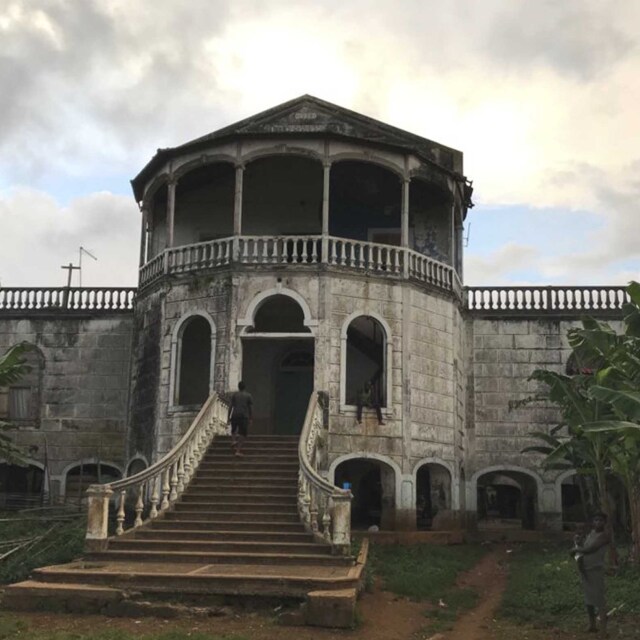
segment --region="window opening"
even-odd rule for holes
[[[188,321],[181,336],[179,374],[178,405],[201,405],[207,400],[210,390],[211,344],[211,327],[208,321],[202,316],[195,316]]]
[[[345,395],[347,404],[357,404],[358,396],[363,390],[367,383],[371,383],[373,401],[383,407],[387,407],[385,393],[385,349],[386,337],[385,330],[377,320],[370,316],[360,316],[352,321],[347,330],[346,384]]]

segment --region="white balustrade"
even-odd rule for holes
[[[350,550],[351,503],[352,495],[350,491],[339,488],[327,481],[319,472],[322,463],[323,453],[328,445],[328,432],[323,426],[323,410],[319,401],[319,394],[314,391],[311,395],[299,443],[298,512],[306,530],[312,534],[316,540],[329,543],[336,554],[348,554]]]
[[[620,312],[623,305],[630,299],[624,286],[585,286],[577,287],[551,286],[545,287],[523,286],[521,287],[472,287],[466,288],[467,305],[470,310],[493,313],[534,312],[565,314],[577,314],[606,311]]]
[[[60,287],[30,288],[0,288],[0,311],[28,311],[32,312],[71,311],[131,311],[133,307],[136,289],[123,287]]]
[[[382,273],[395,274],[402,274],[406,250],[397,246],[374,243],[344,238],[329,237],[328,264]]]
[[[136,475],[106,485],[91,485],[87,491],[88,499],[88,520],[86,540],[86,547],[88,551],[105,549],[108,538],[109,510],[113,508],[115,517],[115,535],[122,535],[127,529],[127,515],[133,515],[132,528],[136,528],[170,508],[187,487],[214,436],[226,434],[228,405],[214,393],[208,399],[187,431],[176,445],[162,459]],[[115,496],[113,503],[110,496]]]
[[[254,265],[317,264],[321,261],[321,244],[322,236],[240,236],[238,261],[243,264]]]

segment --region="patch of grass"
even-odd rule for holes
[[[30,629],[24,622],[15,617],[2,615],[0,619],[0,640],[125,640],[250,640],[248,636],[234,634],[226,635],[212,634],[204,632],[197,632],[186,630],[172,630],[160,633],[154,632],[148,633],[130,633],[121,629],[99,630],[87,632],[73,631],[55,631]]]
[[[546,627],[569,629],[584,622],[585,610],[579,575],[575,563],[568,555],[566,545],[527,545],[515,549],[511,557],[508,583],[500,610],[501,615],[516,622]],[[615,575],[606,577],[606,587],[608,610],[623,605],[621,613],[640,615],[640,570],[633,567],[624,567]]]
[[[468,570],[476,564],[485,552],[480,546],[468,545],[446,546],[427,545],[401,546],[390,545],[386,546],[371,545],[370,558],[373,571],[382,578],[385,588],[397,594],[409,597],[416,600],[424,600],[437,603],[446,591],[454,586],[458,574]]]
[[[34,545],[19,550],[0,563],[0,584],[6,584],[26,579],[32,570],[38,567],[68,562],[82,554],[86,525],[86,516],[82,516],[75,520],[49,523],[45,521],[33,520],[23,520],[17,517],[7,522],[0,522],[0,540],[14,540],[41,535],[48,531],[51,527],[56,526],[48,535]],[[8,547],[2,550],[8,552]]]
[[[433,607],[424,613],[431,619],[424,631],[429,634],[449,630],[461,613],[473,607],[477,603],[478,595],[474,590],[458,588],[455,583],[459,574],[472,568],[486,551],[479,546],[465,545],[451,547],[427,545],[405,546],[372,546],[370,553],[371,571],[380,576],[386,589],[415,600],[429,602]],[[447,606],[440,606],[440,602]]]

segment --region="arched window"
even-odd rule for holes
[[[451,475],[448,469],[441,464],[433,463],[424,463],[418,469],[416,475],[416,516],[418,529],[442,529],[443,519],[451,509]]]
[[[176,405],[202,405],[209,396],[211,385],[212,330],[209,322],[204,316],[195,315],[185,321],[181,329],[178,348],[179,360],[177,367],[178,378],[177,384]]]
[[[366,315],[361,315],[352,320],[347,329],[346,342],[345,398],[347,404],[355,405],[358,401],[358,396],[368,382],[372,385],[373,402],[379,403],[382,407],[387,407],[386,386],[386,357],[387,337],[385,329],[376,318]]]
[[[22,358],[29,369],[20,379],[6,388],[0,390],[0,419],[4,419],[16,426],[40,427],[40,421],[42,384],[45,364],[44,356],[38,348],[32,345],[31,349],[24,354]],[[1,395],[5,395],[6,400],[2,401]]]
[[[86,499],[85,493],[89,486],[93,484],[106,484],[120,479],[122,474],[119,469],[109,464],[98,463],[92,460],[85,463],[81,462],[69,469],[66,474],[65,481],[65,501],[70,502],[79,503]]]

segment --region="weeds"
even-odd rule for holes
[[[509,578],[500,612],[505,618],[537,626],[564,628],[573,628],[584,621],[585,615],[583,598],[580,580],[575,564],[568,556],[566,545],[528,545],[515,549],[511,557]],[[640,591],[638,587],[640,580],[640,570],[629,566],[606,578],[607,601],[609,610],[622,606],[619,610],[625,614],[640,614]]]
[[[479,595],[471,589],[463,589],[455,586],[457,576],[475,565],[485,552],[480,546],[461,546],[449,547],[426,545],[419,545],[407,547],[397,546],[375,546],[371,548],[370,556],[371,572],[381,577],[385,588],[395,593],[419,601],[425,601],[434,606],[424,613],[431,619],[425,631],[431,633],[449,629],[460,614],[475,605]]]
[[[7,616],[0,616],[0,640],[112,640],[250,640],[247,636],[234,634],[228,635],[223,635],[185,630],[173,630],[159,633],[153,632],[147,634],[138,632],[132,633],[119,629],[99,630],[86,632],[72,631],[54,631],[30,629],[23,621]]]
[[[86,524],[85,516],[75,520],[59,522],[52,524],[44,520],[25,520],[18,517],[0,523],[0,539],[5,540],[20,539],[42,535],[49,531],[45,537],[32,546],[27,546],[13,554],[0,563],[0,583],[8,583],[24,580],[34,568],[55,564],[65,563],[77,557],[82,553]]]

